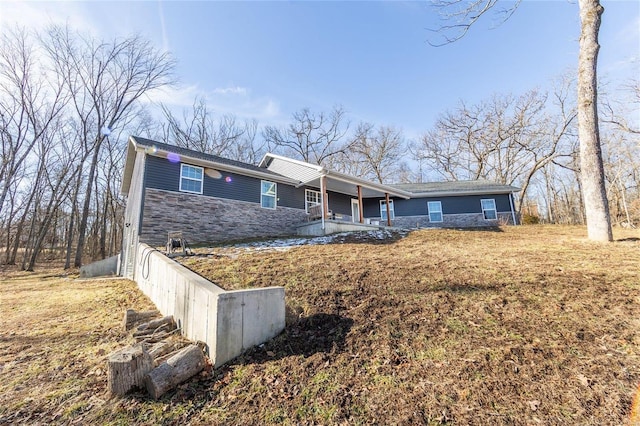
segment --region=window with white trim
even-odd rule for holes
[[[429,222],[434,223],[439,222],[443,222],[442,206],[440,201],[431,201],[427,203],[428,205]]]
[[[277,190],[276,183],[267,181],[261,181],[261,207],[266,208],[275,209],[277,202]]]
[[[306,188],[305,193],[305,210],[308,214],[309,212],[309,208],[316,205],[320,205],[322,200],[321,192],[319,191],[311,190]]]
[[[186,164],[181,164],[179,191],[186,192],[202,194],[203,190],[203,168]]]
[[[381,220],[387,220],[387,207],[386,200],[380,200],[380,212]],[[390,218],[392,221],[395,217],[393,200],[389,200],[389,212]]]
[[[483,216],[485,220],[497,220],[497,211],[495,201],[495,199],[482,199],[481,202]]]

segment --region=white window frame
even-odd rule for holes
[[[495,199],[481,199],[481,207],[484,220],[496,220],[498,219],[497,210]],[[493,208],[485,208],[485,202],[490,202],[493,204]],[[488,218],[486,213],[491,211],[493,211],[493,218]]]
[[[182,192],[193,193],[198,194],[202,194],[203,192],[204,168],[200,167],[182,163],[181,166],[180,173],[179,190]],[[185,180],[199,183],[199,191],[195,191],[188,189],[183,188],[183,181]],[[185,177],[185,171],[190,169],[195,170],[199,170],[200,174],[200,178],[195,177],[187,175]]]
[[[273,209],[277,209],[277,183],[269,181],[261,180],[261,193],[260,200],[262,208]],[[272,198],[273,200],[273,206],[265,205],[265,197]],[[265,193],[265,183],[269,188]],[[273,194],[269,193],[271,187],[273,190]]]
[[[428,201],[427,204],[429,218],[429,222],[432,223],[439,223],[443,222],[443,214],[441,201]],[[439,216],[439,220],[434,220],[432,217],[433,214],[438,214]]]
[[[380,212],[381,220],[387,220],[387,215],[386,200],[380,200]],[[390,210],[389,208],[390,219],[393,220],[395,219],[394,204],[393,200],[391,198],[389,201]]]
[[[305,209],[306,213],[309,213],[309,208],[313,206],[322,204],[322,195],[320,191],[313,190],[309,189],[305,189]]]

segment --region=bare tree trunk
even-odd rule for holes
[[[72,201],[72,208],[70,214],[69,224],[67,234],[66,248],[66,252],[64,268],[65,270],[70,268],[71,264],[71,255],[73,244],[73,237],[74,231],[76,210],[77,210],[76,206],[77,202],[75,196],[77,196],[77,190],[76,190],[74,198]]]
[[[589,239],[600,241],[613,241],[608,202],[606,194],[603,164],[598,123],[597,98],[597,60],[599,48],[598,35],[603,9],[598,0],[579,0],[581,23],[581,31],[578,76],[578,130],[580,143],[581,177],[588,234]]]
[[[64,182],[63,181],[66,172],[62,172],[62,176],[55,186],[50,188],[52,193],[43,217],[39,228],[36,234],[27,265],[25,269],[23,261],[23,269],[29,271],[33,271],[38,255],[42,249],[43,243],[46,237],[53,219],[62,203],[65,194],[74,176],[71,176],[68,181]]]
[[[84,249],[85,237],[89,214],[92,190],[100,148],[101,140],[96,145],[90,168],[84,201],[78,233],[78,240],[75,257],[74,266],[79,268],[82,264],[82,257]]]
[[[551,187],[549,174],[547,169],[545,169],[544,176],[545,177],[547,204],[547,219],[548,223],[554,223],[554,213],[556,209],[555,200]]]
[[[11,238],[11,231],[14,217],[17,212],[14,212],[15,204],[12,196],[9,214],[7,217],[6,230],[6,245],[5,260],[5,264],[9,264],[10,252],[12,239]]]
[[[627,200],[625,195],[626,189],[622,183],[620,181],[619,186],[621,193],[621,200],[623,211],[625,215],[625,218],[627,226],[632,227],[633,227],[633,222],[629,213]]]
[[[110,200],[110,188],[108,182],[107,187],[105,191],[105,197],[103,202],[102,211],[102,219],[100,224],[99,237],[99,245],[100,259],[106,259],[106,238],[107,228],[108,212]],[[107,182],[111,178],[107,174]]]
[[[71,201],[71,208],[69,225],[68,230],[68,237],[66,247],[66,253],[64,269],[69,269],[71,266],[71,255],[73,247],[74,231],[76,215],[78,214],[78,200],[77,200],[82,180],[82,173],[85,156],[83,156],[78,165],[77,170],[77,179]]]
[[[29,233],[25,245],[23,257],[21,265],[21,270],[26,270],[27,263],[27,259],[30,258],[32,250],[32,242],[34,238],[36,230],[37,222],[40,213],[40,209],[39,207],[40,203],[40,199],[37,199],[34,206],[32,215],[29,227]]]
[[[16,228],[16,232],[14,237],[13,246],[10,253],[7,257],[6,262],[7,265],[15,265],[18,251],[27,215],[27,211],[26,210]]]

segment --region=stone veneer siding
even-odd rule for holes
[[[276,209],[266,209],[255,203],[199,195],[146,188],[140,241],[155,246],[166,245],[168,231],[181,231],[187,242],[191,244],[207,243],[248,238],[293,235],[296,231],[296,226],[306,220],[305,210],[278,206]]]
[[[429,222],[429,217],[424,215],[414,216],[396,216],[392,223],[393,227],[406,228],[424,228],[428,227],[435,228],[454,228],[487,227],[501,225],[513,225],[513,219],[510,212],[498,212],[498,219],[493,221],[484,219],[482,213],[458,214],[443,214],[443,222],[434,223]],[[379,220],[381,224],[386,224],[386,221]]]

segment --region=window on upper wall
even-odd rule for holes
[[[277,190],[276,183],[271,182],[267,181],[261,181],[261,207],[264,208],[276,209],[277,194]]]
[[[305,210],[308,214],[309,212],[309,208],[316,205],[320,205],[322,200],[321,193],[320,191],[311,190],[306,188],[305,193]]]
[[[497,211],[495,201],[495,199],[481,199],[481,203],[484,220],[497,220]]]
[[[443,222],[443,218],[441,202],[439,201],[432,201],[427,203],[428,207],[429,221],[433,223],[438,222]]]
[[[381,220],[387,220],[387,207],[386,200],[380,200],[380,212]],[[391,220],[395,219],[394,208],[393,200],[389,200],[389,216]]]
[[[203,168],[186,164],[181,164],[179,191],[194,193],[198,194],[202,194],[203,190]]]

